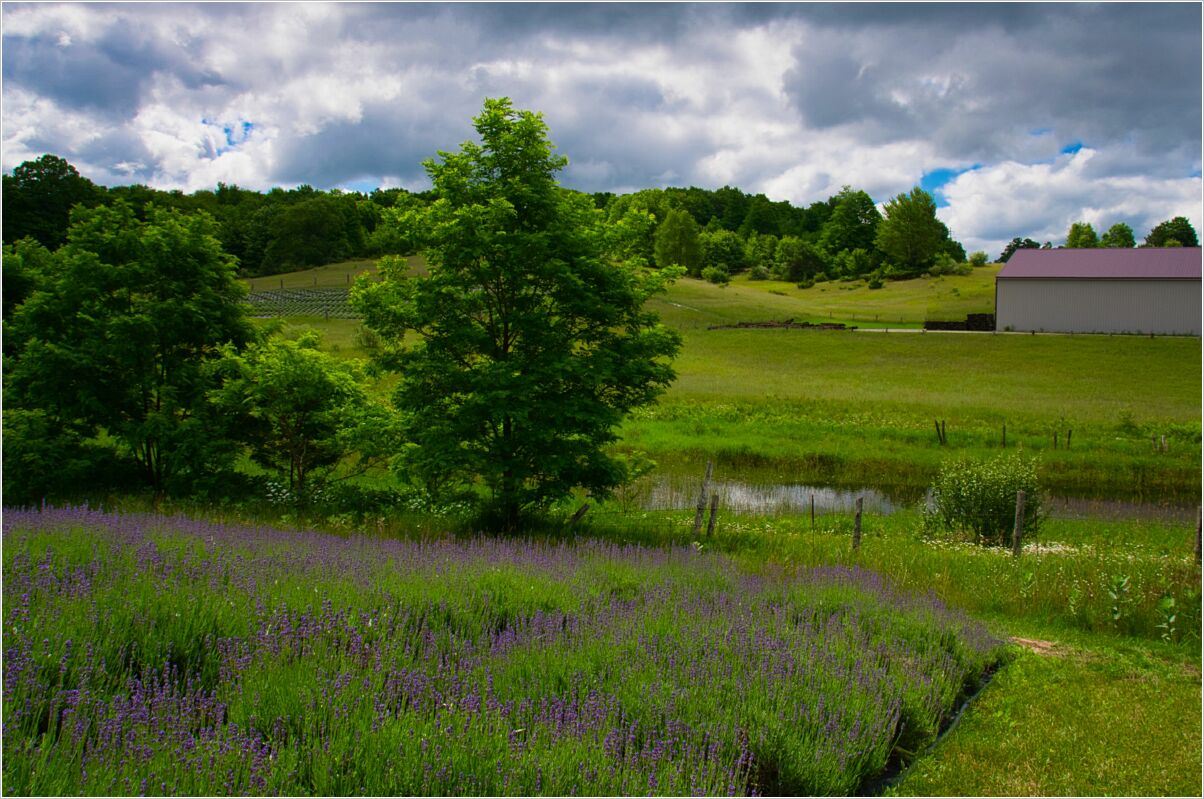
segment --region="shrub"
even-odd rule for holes
[[[762,265],[756,265],[749,271],[749,279],[759,281],[768,280],[771,276],[769,269]]]
[[[725,269],[714,267],[705,267],[701,273],[702,278],[714,284],[724,285],[730,282],[730,275]]]
[[[812,277],[814,283],[818,283],[827,282],[829,279],[828,275],[824,272],[818,272]]]
[[[973,267],[980,267],[985,266],[988,262],[989,257],[985,251],[975,251],[969,255],[968,260],[969,264]]]
[[[867,283],[867,287],[872,290],[875,289],[881,289],[884,285],[882,278],[877,275],[871,275]]]
[[[1009,545],[1015,520],[1015,503],[1018,490],[1025,490],[1024,533],[1026,537],[1038,532],[1046,515],[1043,498],[1037,476],[1037,459],[1024,457],[1019,452],[982,461],[959,459],[944,463],[930,489],[931,500],[924,512],[926,531],[930,533],[943,532],[973,533],[976,543],[988,545]]]

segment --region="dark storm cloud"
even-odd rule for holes
[[[190,89],[221,83],[217,76],[196,67],[196,55],[185,42],[164,42],[134,22],[130,25],[111,29],[94,41],[74,40],[63,32],[50,32],[33,36],[5,35],[3,52],[3,74],[5,80],[69,108],[89,109],[109,118],[124,118],[136,114],[147,86],[156,74],[169,73]]]
[[[934,141],[954,158],[979,160],[998,158],[1034,124],[1051,127],[1064,137],[1106,143],[1139,137],[1152,154],[1184,149],[1184,142],[1194,142],[1197,155],[1200,135],[1200,7],[1191,5],[927,6],[861,6],[824,10],[807,18],[826,28],[796,46],[796,65],[786,77],[786,89],[805,124],[818,129],[852,124],[863,135],[881,142],[923,137]]]

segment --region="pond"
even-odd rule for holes
[[[811,512],[813,502],[816,514],[853,512],[857,498],[863,498],[863,512],[884,515],[919,506],[927,498],[907,489],[862,487],[854,488],[789,483],[730,480],[712,480],[708,493],[718,494],[720,507],[730,512],[773,515]],[[1135,520],[1186,523],[1196,520],[1196,507],[1111,500],[1049,497],[1048,506],[1052,517],[1074,519]],[[673,473],[650,476],[634,485],[637,503],[646,510],[678,510],[696,508],[701,484],[701,477]]]

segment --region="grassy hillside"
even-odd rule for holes
[[[720,288],[698,280],[683,280],[671,290],[667,298],[655,301],[664,318],[683,328],[747,321],[781,320],[841,322],[863,328],[884,327],[920,327],[925,320],[960,320],[970,313],[992,313],[994,309],[994,279],[1001,265],[992,265],[976,269],[968,276],[923,277],[905,281],[889,281],[880,289],[869,289],[864,281],[829,281],[804,289],[783,281],[750,281],[746,275],[737,276],[727,287]]]

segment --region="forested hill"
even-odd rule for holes
[[[29,235],[52,251],[65,240],[70,208],[78,203],[89,207],[124,200],[142,218],[147,205],[210,213],[217,221],[224,250],[238,258],[243,276],[269,275],[351,258],[413,252],[391,220],[408,209],[428,203],[430,195],[398,189],[375,190],[371,194],[317,190],[307,185],[288,190],[277,188],[261,193],[226,184],[189,194],[134,185],[107,188],[96,185],[61,157],[49,155],[24,163],[3,177],[4,241],[7,245]],[[922,263],[905,264],[883,251],[875,237],[883,217],[867,192],[848,187],[832,197],[803,208],[731,187],[710,190],[693,187],[644,190],[624,195],[597,193],[591,199],[614,222],[634,227],[637,253],[654,265],[668,259],[698,276],[708,267],[726,274],[759,267],[801,281],[818,273],[864,275],[892,264],[899,273],[928,266],[942,252],[955,262],[965,261],[965,252],[930,210],[931,246]]]

